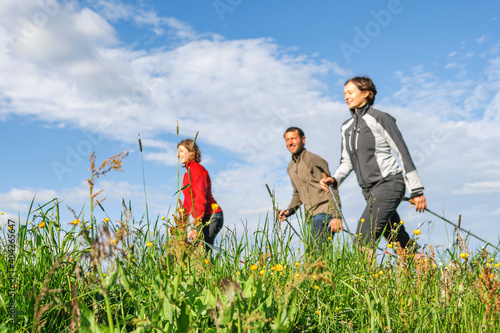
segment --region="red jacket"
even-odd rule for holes
[[[206,169],[200,164],[194,161],[190,161],[185,164],[187,171],[184,175],[182,185],[184,198],[183,205],[187,212],[196,220],[201,221],[205,215],[208,215],[217,212],[223,212],[211,194],[211,182],[210,177]],[[191,187],[186,185],[191,184]]]

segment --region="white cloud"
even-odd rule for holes
[[[483,182],[466,183],[460,190],[455,191],[455,194],[472,194],[485,193],[487,194],[500,192],[500,181],[485,181]]]

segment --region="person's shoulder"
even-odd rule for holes
[[[192,162],[190,166],[191,169],[200,172],[208,173],[204,166],[197,162],[193,161]]]
[[[354,120],[352,119],[354,118],[350,117],[344,121],[341,126],[342,127],[346,126],[348,124]]]
[[[375,108],[374,109],[373,106],[369,108],[366,114],[371,116],[375,118],[378,121],[385,121],[390,120],[395,122],[395,118],[391,115],[388,113]]]
[[[325,159],[320,156],[316,154],[306,150],[307,151],[303,152],[307,154],[303,157],[306,157],[307,160],[312,161],[325,161]]]

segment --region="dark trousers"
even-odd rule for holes
[[[223,212],[218,212],[209,215],[205,215],[202,221],[203,226],[202,231],[204,235],[205,249],[206,247],[207,252],[211,250],[211,247],[208,245],[213,245],[215,238],[221,229],[222,229],[224,222]]]
[[[411,254],[418,249],[418,245],[411,241],[410,237],[406,231],[403,224],[400,223],[401,219],[396,210],[402,200],[405,193],[405,185],[403,177],[400,173],[388,177],[380,181],[370,188],[363,188],[363,194],[366,201],[366,205],[357,227],[358,243],[362,245],[372,244],[383,234],[388,242],[399,242],[402,247],[406,247]]]

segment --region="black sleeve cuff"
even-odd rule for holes
[[[410,199],[412,199],[416,197],[421,196],[423,195],[423,191],[416,191],[418,192],[411,193]]]

